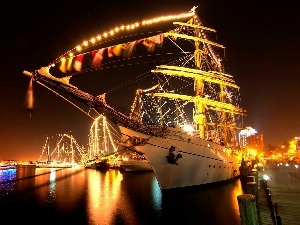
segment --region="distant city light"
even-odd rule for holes
[[[194,132],[194,128],[190,125],[188,124],[184,124],[183,128],[185,132],[189,132],[190,133]]]
[[[270,180],[270,177],[268,175],[264,174],[263,177],[264,180]]]
[[[252,135],[257,133],[257,132],[254,128],[248,127],[246,127],[246,129],[240,131],[240,135],[246,135],[248,137]]]
[[[247,139],[248,137],[253,135],[257,133],[257,132],[254,128],[250,127],[246,127],[246,128],[240,131],[239,134],[239,142],[241,147],[247,147]]]

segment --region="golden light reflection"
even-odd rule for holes
[[[235,214],[238,215],[240,214],[239,207],[238,203],[237,196],[244,194],[242,187],[241,182],[236,182],[236,184],[233,189],[232,192],[232,196],[231,194],[232,200],[231,198],[232,203],[232,207],[234,211]]]
[[[56,181],[55,183],[56,177],[56,171],[55,169],[51,169],[50,176],[50,183],[48,189],[48,195],[47,202],[49,203],[53,203],[55,201],[56,197]]]
[[[93,171],[89,171],[87,180],[88,184],[87,208],[87,212],[89,215],[89,219],[91,223],[108,224],[113,224],[114,214],[112,213],[118,206],[119,197],[120,193],[120,188],[121,182],[123,178],[122,174],[118,170],[107,171],[106,174],[99,174],[100,172],[96,170],[91,170]],[[98,222],[101,221],[101,223]]]
[[[59,181],[56,181],[56,197],[55,201],[56,203],[56,207],[65,212],[70,212],[76,209],[81,202],[85,192],[86,188],[86,178],[84,175],[84,169],[77,167],[79,168],[70,168],[62,170],[60,170],[57,174],[57,178],[60,179]],[[70,176],[71,174],[75,174],[76,172],[76,176]]]
[[[39,201],[41,205],[46,205],[49,201],[51,198],[53,201],[53,193],[55,193],[55,185],[51,184],[51,181],[54,181],[56,176],[56,171],[55,169],[43,168],[36,168],[36,176],[34,180],[35,182],[34,186],[39,187],[41,187],[37,189],[37,191],[39,198],[37,198]]]
[[[79,168],[58,169],[54,168],[36,168],[35,171],[34,187],[40,187],[36,189],[38,195],[38,199],[41,205],[51,204],[57,202],[60,207],[64,210],[68,210],[74,208],[77,204],[78,200],[79,201],[84,189],[82,184],[86,181],[74,181],[75,185],[66,185],[69,183],[73,183],[68,179],[73,179],[73,176],[69,176],[72,174],[82,170],[83,169]],[[73,190],[76,185],[76,191]],[[69,205],[69,201],[73,201],[70,203]]]

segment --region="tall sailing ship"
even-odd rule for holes
[[[239,89],[232,76],[225,72],[225,68],[219,55],[224,52],[224,46],[215,42],[211,38],[216,31],[212,28],[206,27],[196,13],[196,7],[187,13],[173,16],[161,17],[117,28],[94,38],[89,41],[94,50],[88,49],[86,42],[63,55],[60,66],[56,66],[60,61],[56,61],[47,66],[33,72],[24,71],[24,74],[29,75],[35,82],[64,93],[75,98],[97,112],[106,116],[121,129],[122,137],[117,143],[125,148],[146,158],[152,167],[162,191],[228,181],[238,177],[240,163],[243,155],[239,148],[238,139],[238,129],[241,129],[243,117],[246,111],[239,107]],[[106,93],[95,96],[70,84],[70,78],[75,75],[91,69],[100,70],[111,63],[122,59],[130,60],[144,59],[151,54],[155,57],[160,56],[152,62],[158,62],[149,73],[153,74],[151,82],[156,79],[157,84],[147,89],[138,89],[135,100],[130,112],[111,104],[107,98]],[[163,22],[165,31],[151,32],[152,36],[145,36],[150,34],[143,31],[144,36],[134,40],[128,40],[137,36],[129,35],[125,39],[113,39],[118,41],[123,40],[123,43],[114,43],[104,39],[123,29],[139,29],[145,26],[157,27],[158,22]],[[59,72],[58,67],[63,73],[62,77],[57,76]],[[86,47],[86,53],[78,52]]]

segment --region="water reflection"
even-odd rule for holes
[[[55,169],[51,169],[50,174],[50,178],[49,180],[50,182],[48,195],[47,202],[49,203],[53,203],[55,201],[56,197],[56,191],[55,189],[56,185],[55,181],[56,177],[56,171]]]
[[[90,222],[95,223],[97,221],[101,221],[105,224],[112,224],[113,218],[113,211],[117,208],[117,204],[119,199],[120,191],[120,184],[122,180],[122,175],[118,171],[114,171],[100,172],[96,170],[91,170],[88,172],[88,176],[87,183],[88,181],[87,194],[87,212]]]
[[[170,219],[175,218],[179,225],[180,224],[240,224],[239,209],[237,200],[237,196],[243,194],[243,190],[238,179],[236,181],[218,186],[204,187],[192,190],[190,193],[186,192],[176,195],[173,194],[163,199],[162,211],[163,223],[170,223]]]
[[[150,172],[142,173],[122,173],[117,170],[102,172],[91,169],[66,169],[22,168],[13,174],[7,175],[7,179],[11,179],[16,181],[8,183],[11,187],[1,187],[1,194],[11,190],[19,195],[10,195],[6,205],[0,206],[2,214],[11,220],[18,220],[14,215],[27,215],[23,209],[30,208],[43,218],[48,218],[42,224],[87,224],[91,225],[98,224],[128,224],[132,225],[161,224],[168,224],[172,221],[176,221],[176,224],[203,224],[208,220],[210,225],[219,224],[225,225],[230,224],[240,224],[237,196],[243,194],[243,190],[239,181],[214,187],[190,191],[184,193],[167,196],[162,195],[154,173]],[[29,217],[27,222],[34,224],[41,224]],[[2,181],[4,175],[0,172]],[[22,223],[26,222],[23,217]]]
[[[161,206],[162,194],[157,180],[156,179],[152,179],[152,184],[151,182],[152,186],[151,184],[152,189],[151,194],[152,192],[153,205],[156,211],[157,210],[161,210]]]
[[[0,196],[3,196],[8,194],[12,191],[14,190],[14,183],[9,181],[12,181],[16,179],[16,169],[9,169],[5,170],[0,170]]]
[[[237,196],[241,195],[246,193],[245,189],[243,188],[241,183],[240,181],[236,181],[235,184],[230,192],[232,193],[230,203],[231,201],[232,211],[232,216],[236,216],[235,217],[238,222],[240,220],[239,211],[239,204],[238,206]]]

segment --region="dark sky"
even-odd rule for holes
[[[244,120],[244,125],[255,128],[258,133],[264,133],[264,144],[278,145],[300,134],[300,109],[299,105],[300,99],[300,75],[299,71],[300,53],[300,15],[297,0],[210,0],[194,1],[190,0],[178,1],[161,0],[157,1],[129,1],[125,0],[93,1],[44,1],[9,1],[1,7],[1,37],[0,98],[1,102],[0,117],[0,159],[37,160],[40,155],[47,136],[60,133],[66,133],[71,132],[80,145],[87,145],[89,130],[93,120],[71,105],[38,84],[34,84],[35,107],[30,118],[24,104],[26,93],[30,79],[23,74],[23,70],[32,71],[46,65],[84,40],[89,38],[100,32],[106,31],[123,23],[129,23],[164,15],[174,14],[189,11],[194,5],[198,5],[200,16],[207,25],[217,30],[218,43],[226,46],[226,64],[228,72],[233,75],[237,83],[241,88],[241,106],[247,110],[247,116]],[[104,78],[103,84],[109,82],[111,78]],[[127,98],[126,93],[122,97]]]

